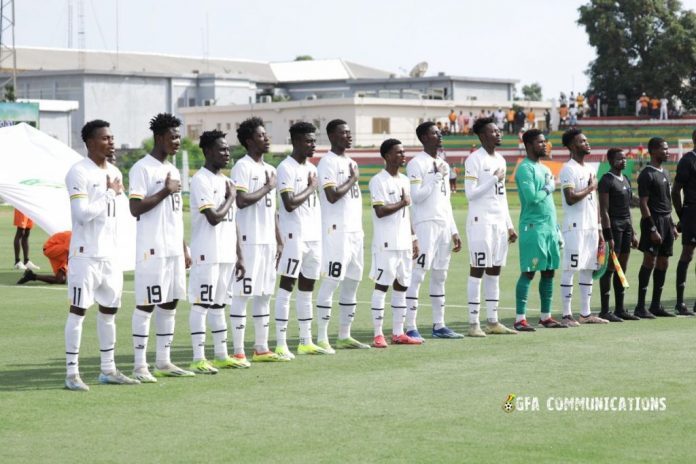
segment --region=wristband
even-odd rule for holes
[[[603,228],[602,231],[605,241],[612,240],[613,240],[613,236],[612,229],[608,227],[609,228]]]

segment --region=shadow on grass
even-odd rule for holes
[[[16,285],[17,280],[21,278],[23,274],[23,271],[14,270],[10,271],[9,269],[5,271],[0,271],[0,284],[9,285]]]

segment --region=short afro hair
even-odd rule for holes
[[[480,136],[482,131],[483,131],[483,128],[489,124],[494,124],[494,121],[492,117],[483,117],[485,118],[480,118],[476,119],[472,128],[472,129],[474,133],[475,134]]]
[[[222,132],[218,130],[214,130],[210,131],[206,131],[201,134],[199,142],[199,147],[204,151],[209,148],[213,147],[216,141],[221,138],[225,138],[227,134]]]
[[[421,123],[416,129],[416,135],[420,142],[422,136],[426,134],[429,129],[434,126],[436,126],[436,123],[432,121],[428,121]]]
[[[298,136],[313,133],[317,131],[316,127],[312,124],[308,122],[304,121],[298,121],[291,126],[289,130],[291,138],[294,142]]]
[[[654,137],[649,140],[648,145],[648,152],[651,153],[656,150],[660,148],[661,148],[662,144],[665,143],[665,139],[660,137]]]
[[[611,162],[615,159],[616,155],[623,152],[623,149],[614,147],[615,148],[610,148],[607,152],[606,156],[608,161]]]
[[[538,129],[530,129],[523,133],[522,138],[523,144],[526,146],[531,144],[539,135],[543,135],[542,131]]]
[[[337,128],[338,126],[343,125],[347,125],[347,122],[343,120],[339,119],[335,119],[333,120],[332,120],[327,124],[326,129],[327,135],[331,135]]]
[[[396,145],[403,144],[400,140],[392,138],[391,138],[384,141],[383,142],[380,147],[380,153],[383,158],[385,158],[386,154]]]
[[[258,127],[265,127],[262,119],[257,117],[252,117],[243,121],[239,126],[237,130],[237,138],[241,145],[245,148],[247,147],[246,141],[251,138]]]
[[[576,136],[577,136],[583,133],[580,129],[573,128],[564,132],[563,136],[562,137],[562,143],[565,147],[569,148],[571,143],[572,143]]]
[[[150,121],[150,129],[154,135],[162,135],[166,133],[169,129],[173,128],[177,128],[181,126],[181,120],[169,113],[160,113],[153,117]]]
[[[81,131],[81,136],[83,141],[85,142],[93,136],[95,131],[102,128],[106,127],[110,127],[110,123],[103,120],[97,119],[88,122],[84,125]]]

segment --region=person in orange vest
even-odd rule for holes
[[[513,108],[511,108],[507,111],[506,118],[507,130],[508,134],[512,134],[514,130],[514,126],[515,112]]]
[[[31,269],[27,269],[22,277],[17,282],[18,286],[31,281],[38,281],[53,284],[65,284],[66,280],[68,263],[69,247],[71,236],[71,231],[64,231],[51,235],[44,244],[43,249],[43,253],[50,260],[54,275],[35,274]]]
[[[457,125],[457,116],[454,110],[455,109],[451,109],[450,114],[448,115],[450,131],[453,134],[457,133],[458,130]]]

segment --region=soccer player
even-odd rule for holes
[[[278,265],[278,272],[281,276],[275,304],[277,345],[276,352],[287,358],[289,351],[286,339],[291,294],[297,281],[298,287],[296,302],[296,308],[300,332],[298,350],[298,354],[332,354],[336,352],[332,349],[328,350],[314,344],[311,336],[312,312],[312,294],[316,280],[320,278],[321,256],[321,216],[317,191],[318,183],[317,168],[307,159],[314,155],[316,142],[316,128],[310,123],[301,121],[290,126],[290,132],[293,152],[278,165],[278,189],[282,203],[279,209],[279,226],[284,246]]]
[[[688,309],[684,301],[684,292],[689,264],[691,262],[696,244],[696,154],[693,150],[683,156],[679,162],[671,193],[674,209],[680,220],[680,226],[682,234],[682,251],[677,267],[676,278],[677,299],[675,310],[678,315],[692,316],[696,314]],[[696,129],[692,134],[692,140],[695,141],[694,146],[696,146]],[[696,310],[696,302],[693,309]]]
[[[194,360],[189,368],[196,373],[215,374],[219,368],[243,367],[243,363],[227,354],[227,328],[225,310],[228,292],[231,288],[234,277],[244,278],[243,260],[239,248],[235,219],[235,191],[230,180],[220,172],[230,162],[229,147],[223,132],[214,130],[201,133],[199,145],[205,155],[205,165],[192,177],[190,185],[191,224],[191,245],[192,265],[190,273],[188,294],[191,310],[189,316]],[[212,333],[215,358],[212,363],[205,358],[206,316]]]
[[[501,145],[502,138],[500,130],[492,118],[480,118],[474,124],[473,130],[481,142],[481,147],[469,156],[465,163],[465,191],[468,201],[467,233],[470,263],[470,272],[468,283],[469,326],[468,335],[472,337],[484,337],[488,334],[512,334],[516,333],[499,322],[497,313],[500,292],[499,283],[501,268],[506,262],[508,247],[508,242],[513,243],[517,237],[509,212],[505,186],[506,161],[494,148]],[[487,316],[487,325],[484,333],[481,329],[479,319],[481,288],[481,280],[484,280]]]
[[[328,336],[328,328],[331,315],[334,291],[341,286],[339,297],[340,320],[338,337],[336,341],[336,349],[354,349],[369,348],[369,345],[360,342],[351,336],[351,326],[355,316],[358,285],[362,279],[363,263],[362,197],[358,182],[358,165],[345,153],[352,145],[351,129],[344,120],[336,119],[329,122],[325,128],[332,148],[320,161],[317,169],[321,188],[320,201],[322,224],[322,279],[316,302],[318,322],[317,345],[328,351],[332,350]]]
[[[422,338],[413,338],[404,333],[404,322],[406,310],[406,291],[410,283],[413,264],[412,260],[418,256],[418,243],[411,224],[409,208],[411,202],[408,194],[409,186],[408,178],[399,172],[399,168],[405,165],[404,147],[398,139],[387,139],[381,144],[380,153],[385,160],[386,167],[369,181],[372,208],[373,232],[372,250],[373,256],[370,277],[376,282],[372,297],[372,314],[374,329],[374,340],[372,346],[376,348],[388,348],[383,332],[383,322],[386,293],[393,284],[392,301],[393,321],[392,344],[409,344],[418,345],[423,343]]]
[[[556,212],[552,194],[555,189],[555,181],[550,169],[539,161],[548,156],[545,137],[539,129],[530,129],[522,135],[527,157],[518,165],[515,175],[521,206],[521,212],[519,226],[520,235],[519,240],[521,273],[516,286],[516,321],[514,325],[515,331],[532,332],[536,329],[527,323],[526,316],[527,303],[530,286],[536,272],[540,271],[541,276],[538,287],[541,306],[540,325],[549,328],[564,328],[565,326],[551,317],[551,309],[553,293],[553,280],[555,271],[560,265],[560,238],[556,218]]]
[[[275,264],[282,245],[277,227],[276,210],[276,169],[264,161],[263,156],[270,150],[270,142],[261,118],[252,117],[242,122],[237,130],[238,142],[247,149],[247,154],[235,163],[231,173],[231,178],[236,189],[237,221],[240,246],[245,265],[245,276],[241,279],[235,279],[233,286],[233,294],[230,310],[230,321],[233,331],[234,356],[243,367],[249,367],[244,348],[246,321],[246,307],[249,299],[253,299],[253,316],[255,331],[255,342],[252,360],[256,362],[275,362],[284,360],[268,348],[268,338],[270,315],[270,299],[275,289],[276,276]]]
[[[70,195],[72,223],[72,234],[70,244],[70,266],[67,277],[70,308],[65,328],[67,376],[65,382],[66,389],[88,392],[89,388],[79,376],[78,359],[86,310],[96,301],[99,306],[97,324],[101,361],[100,384],[136,384],[140,382],[124,375],[116,368],[114,353],[116,336],[115,315],[120,306],[123,281],[123,275],[119,265],[117,241],[116,196],[123,193],[122,177],[118,169],[106,161],[107,154],[114,151],[114,138],[107,121],[95,120],[85,124],[81,134],[87,148],[87,157],[72,166],[66,176],[66,186]]]
[[[176,154],[181,144],[179,128],[181,121],[169,113],[160,113],[151,119],[150,126],[154,136],[153,150],[134,164],[129,173],[129,205],[131,214],[137,218],[135,279],[136,308],[132,317],[132,330],[134,350],[134,377],[144,383],[155,383],[158,377],[192,377],[195,373],[179,368],[171,362],[170,352],[174,334],[177,302],[186,296],[186,282],[185,269],[190,266],[191,259],[184,241],[180,174],[176,168],[167,158]],[[150,322],[153,311],[156,312],[156,360],[154,376],[150,373],[146,359]]]
[[[30,281],[38,281],[51,284],[65,284],[67,279],[69,248],[70,250],[71,231],[63,231],[51,235],[44,244],[43,249],[44,255],[49,259],[53,271],[53,275],[36,274],[31,269],[27,269],[22,277],[18,280],[17,284],[20,285]]]
[[[445,283],[452,250],[458,253],[461,249],[461,242],[454,219],[450,199],[451,194],[448,181],[448,165],[436,156],[442,147],[442,136],[435,123],[429,121],[419,125],[416,130],[417,137],[423,146],[423,151],[414,156],[407,164],[407,174],[411,184],[410,192],[413,214],[413,226],[419,242],[420,253],[413,265],[412,279],[407,291],[408,309],[406,317],[406,333],[409,337],[422,339],[416,323],[419,290],[427,271],[432,270],[430,278],[430,295],[433,318],[432,336],[436,338],[463,338],[462,334],[456,333],[445,325]]]
[[[561,281],[563,312],[562,323],[572,328],[582,323],[604,324],[609,322],[590,313],[591,298],[593,282],[592,275],[597,266],[597,248],[603,246],[604,239],[599,232],[600,220],[596,195],[597,185],[596,173],[584,161],[585,156],[590,154],[590,145],[585,135],[579,129],[571,128],[563,134],[562,143],[570,152],[570,160],[562,166],[560,180],[562,191],[562,206],[565,213],[562,228],[564,246],[562,264],[563,269]],[[579,321],[573,317],[571,308],[574,276],[577,271],[579,275],[579,286],[581,294],[581,307]]]
[[[41,268],[29,260],[29,238],[31,230],[33,227],[33,221],[16,208],[14,211],[14,220],[13,222],[16,228],[16,232],[13,243],[14,248],[15,260],[14,269],[21,270],[26,270],[37,271]],[[20,261],[20,246],[23,253],[24,260]]]
[[[626,157],[622,150],[617,148],[610,148],[607,153],[607,159],[610,165],[610,170],[603,176],[598,185],[600,211],[602,222],[602,230],[603,236],[610,249],[616,254],[622,269],[626,273],[631,247],[635,248],[639,244],[633,228],[630,209],[632,194],[631,182],[622,172],[626,166]],[[613,262],[610,260],[605,274],[600,278],[601,310],[599,317],[614,322],[639,319],[626,311],[624,307],[624,287],[614,268]],[[612,275],[614,286],[615,308],[614,313],[609,312],[609,304]],[[607,260],[610,258],[607,252]]]
[[[668,260],[673,252],[673,243],[677,236],[677,230],[671,216],[672,207],[670,192],[671,185],[668,173],[661,165],[669,158],[669,150],[667,142],[663,138],[656,137],[649,139],[648,146],[650,161],[640,173],[638,177],[638,183],[641,217],[640,227],[641,233],[638,248],[643,254],[643,262],[639,272],[639,279],[638,300],[634,313],[637,317],[651,319],[657,317],[673,317],[676,315],[665,310],[661,303],[661,296],[668,265]],[[653,278],[653,286],[652,299],[649,309],[645,309],[645,299],[651,274]]]

